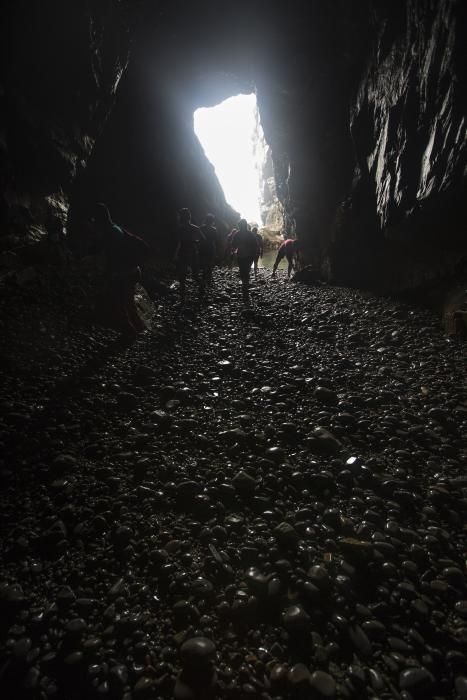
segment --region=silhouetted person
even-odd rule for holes
[[[234,237],[238,230],[237,228],[233,228],[228,235],[225,242],[225,247],[224,251],[225,261],[230,270],[232,269],[234,257],[235,254],[232,247],[232,244]]]
[[[249,299],[249,286],[250,270],[254,260],[258,254],[259,246],[258,241],[254,233],[248,229],[248,225],[246,219],[240,219],[238,226],[238,230],[234,235],[232,241],[232,250],[236,253],[240,276],[242,283],[243,302],[248,303]]]
[[[99,235],[101,246],[105,256],[107,272],[107,287],[103,309],[104,321],[121,330],[126,334],[132,335],[144,331],[146,327],[138,312],[135,301],[135,287],[137,282],[141,281],[141,271],[140,266],[149,253],[149,246],[140,238],[130,233],[112,221],[109,211],[105,204],[101,203],[96,205],[93,219]]]
[[[258,243],[258,251],[255,257],[253,262],[254,266],[254,273],[255,279],[257,279],[258,267],[259,258],[263,257],[264,248],[264,244],[262,235],[258,232],[258,227],[255,226],[251,229],[253,234],[255,235]]]
[[[185,299],[187,271],[190,269],[193,277],[198,286],[200,293],[204,290],[204,284],[200,277],[200,251],[201,245],[205,243],[204,237],[199,227],[191,223],[191,212],[186,208],[182,208],[179,214],[180,223],[177,233],[177,243],[174,256],[177,267],[177,273],[180,285],[180,292],[182,303]]]
[[[286,257],[288,264],[288,276],[289,278],[293,268],[298,268],[298,257],[300,249],[300,242],[295,239],[286,239],[280,246],[277,253],[276,259],[274,263],[272,274],[273,278],[276,274],[277,268],[281,260]]]
[[[212,274],[216,258],[217,246],[217,230],[215,226],[215,217],[211,214],[207,214],[204,223],[200,228],[204,238],[201,242],[200,255],[201,253],[201,265],[203,272],[203,278],[205,283],[212,281]]]

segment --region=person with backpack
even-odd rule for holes
[[[249,303],[249,290],[250,270],[256,256],[259,255],[259,246],[257,237],[248,227],[246,219],[241,219],[238,224],[238,230],[234,235],[232,241],[232,251],[236,254],[242,286],[243,299],[244,303]]]
[[[95,208],[93,221],[98,233],[106,264],[107,286],[102,310],[105,322],[119,329],[126,335],[132,336],[144,331],[146,327],[138,312],[135,301],[135,284],[141,281],[141,265],[149,254],[149,246],[140,238],[130,233],[113,221],[107,206],[103,203],[98,203]]]
[[[180,223],[177,232],[177,242],[174,257],[176,264],[180,287],[180,295],[183,304],[185,300],[186,286],[186,279],[188,275],[188,270],[190,269],[193,277],[198,286],[201,295],[205,289],[204,281],[200,276],[200,256],[201,248],[206,245],[206,240],[200,228],[191,223],[191,211],[187,208],[182,208],[179,213],[179,219]]]

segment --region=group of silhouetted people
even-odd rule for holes
[[[179,213],[180,222],[177,232],[177,240],[175,252],[175,259],[180,287],[180,294],[183,302],[185,298],[187,274],[190,269],[194,280],[198,285],[200,292],[203,292],[206,286],[212,279],[212,272],[215,264],[217,252],[217,231],[213,214],[207,214],[204,223],[200,228],[191,222],[191,214],[188,208],[183,208]]]
[[[141,281],[141,266],[150,254],[149,246],[140,238],[113,222],[106,204],[98,203],[95,208],[93,219],[100,245],[105,257],[107,285],[102,299],[101,310],[106,322],[133,336],[146,328],[139,314],[135,301],[135,285]],[[185,300],[187,278],[190,271],[201,295],[212,281],[212,273],[219,254],[219,239],[213,214],[206,214],[203,225],[199,227],[192,223],[190,209],[184,208],[179,211],[179,224],[177,230],[174,257],[182,304]],[[235,258],[238,265],[244,303],[248,305],[250,296],[250,274],[252,268],[257,279],[259,261],[264,251],[263,239],[257,227],[250,227],[245,219],[241,219],[225,240],[224,259],[231,268]],[[288,263],[288,277],[297,265],[300,248],[299,240],[285,239],[278,250],[272,273],[274,277],[281,260],[285,257]]]

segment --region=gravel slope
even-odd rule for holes
[[[467,401],[464,348],[445,336],[437,319],[428,311],[343,288],[307,287],[261,277],[253,292],[252,308],[243,310],[236,272],[219,271],[205,301],[179,309],[172,294],[156,302],[152,330],[127,347],[110,331],[87,327],[67,310],[77,290],[46,295],[32,288],[14,289],[2,303],[2,377],[1,465],[0,684],[4,698],[273,698],[467,698],[466,512]]]

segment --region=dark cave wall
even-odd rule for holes
[[[390,5],[375,4],[370,19],[373,36],[368,62],[350,110],[350,128],[356,161],[352,186],[346,200],[336,213],[336,226],[324,251],[330,277],[346,282],[365,284],[384,289],[401,291],[425,286],[456,274],[460,261],[467,253],[466,225],[467,219],[466,196],[466,70],[463,50],[466,44],[466,6],[458,0],[412,1]]]
[[[0,246],[3,251],[23,248],[26,244],[40,240],[50,215],[65,224],[69,194],[78,171],[85,165],[112,105],[119,80],[127,62],[128,48],[128,23],[119,0],[67,2],[60,0],[13,0],[3,4],[1,17],[2,65],[0,77],[0,126],[2,137],[0,143],[1,198],[0,203]]]
[[[284,207],[288,229],[302,239],[308,259],[316,264],[323,265],[324,254],[333,235],[336,211],[349,192],[355,165],[355,155],[349,127],[349,106],[356,92],[366,63],[371,42],[371,29],[368,17],[368,4],[363,2],[346,2],[337,0],[331,3],[298,3],[299,9],[296,13],[291,9],[275,24],[274,51],[270,52],[258,82],[258,99],[265,136],[272,148],[277,190]]]
[[[467,252],[465,179],[466,157],[466,72],[463,49],[466,43],[466,6],[459,0],[414,0],[407,2],[334,3],[321,6],[310,4],[307,25],[299,13],[286,26],[285,35],[295,39],[287,44],[287,55],[278,51],[273,69],[257,84],[264,131],[272,148],[278,190],[291,226],[303,240],[308,259],[320,266],[328,280],[371,287],[386,291],[401,291],[425,286],[456,276],[461,268],[460,262]]]

